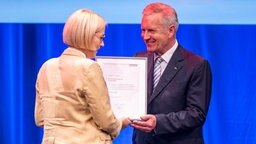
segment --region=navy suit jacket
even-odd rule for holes
[[[212,76],[210,66],[207,60],[185,49],[179,44],[161,77],[159,82],[154,91],[152,93],[153,77],[153,72],[154,62],[153,53],[144,52],[135,54],[139,57],[148,57],[148,86],[147,93],[148,99],[147,110],[148,114],[154,114],[158,120],[155,129],[151,133],[147,133],[134,129],[133,138],[133,143],[136,144],[203,144],[204,142],[202,132],[202,127],[206,119],[211,96]]]

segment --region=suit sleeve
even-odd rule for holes
[[[87,83],[85,90],[87,103],[89,104],[89,108],[92,114],[94,121],[99,128],[107,133],[113,138],[117,137],[121,129],[122,125],[121,121],[117,119],[116,118],[111,108],[109,96],[108,91],[103,75],[103,73],[100,67],[97,63],[93,63],[88,69],[85,76],[85,80]]]
[[[192,78],[187,81],[187,89],[185,89],[185,98],[186,96],[185,102],[185,106],[184,110],[175,112],[171,112],[167,114],[158,114],[156,115],[157,121],[157,125],[154,131],[155,135],[159,134],[174,133],[190,130],[193,129],[197,127],[201,127],[205,121],[210,101],[211,94],[212,76],[210,67],[208,61],[204,60],[196,66],[193,73],[191,77]]]

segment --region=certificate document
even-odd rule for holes
[[[128,117],[131,119],[140,119],[140,116],[145,115],[147,111],[147,87],[146,89],[147,83],[147,58],[143,57],[97,57],[96,59],[103,71],[104,77],[109,91],[111,106],[117,118]]]

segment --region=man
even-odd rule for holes
[[[141,117],[141,121],[133,121],[131,125],[134,127],[133,140],[134,144],[204,144],[202,128],[206,118],[210,102],[212,78],[211,71],[208,61],[201,57],[183,48],[176,40],[176,34],[178,27],[178,20],[176,12],[171,6],[161,3],[152,3],[145,7],[143,11],[143,15],[141,24],[142,36],[147,48],[147,52],[138,53],[136,56],[144,57],[148,57],[148,87],[147,91],[148,99],[147,108],[148,114]],[[159,67],[156,61],[159,56],[161,60]],[[159,72],[161,76],[158,76]]]

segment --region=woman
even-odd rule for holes
[[[36,125],[44,127],[44,131],[43,144],[53,143],[58,144],[69,144],[112,143],[112,140],[117,137],[121,129],[126,127],[130,122],[128,118],[117,120],[111,108],[107,87],[103,77],[102,71],[99,65],[94,61],[90,59],[95,57],[98,50],[101,46],[105,46],[103,42],[106,24],[105,20],[95,13],[89,10],[81,9],[73,13],[68,19],[64,27],[63,34],[63,42],[68,45],[68,48],[64,50],[60,57],[50,59],[43,64],[39,71],[36,83],[36,93],[35,116]]]

